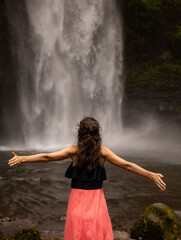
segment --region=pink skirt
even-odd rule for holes
[[[106,202],[103,191],[102,189],[89,190],[77,189],[71,189],[68,205],[65,225],[64,240],[113,240],[113,235],[112,226],[108,211]]]

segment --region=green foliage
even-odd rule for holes
[[[137,83],[138,84],[143,87],[148,87],[160,89],[162,88],[167,89],[171,89],[172,86],[179,86],[180,82],[181,72],[181,65],[177,65],[172,63],[168,63],[156,64],[155,65],[151,64],[144,64],[144,62],[140,70],[137,75],[136,79],[135,79]]]
[[[162,1],[160,0],[142,0],[142,2],[147,9],[153,11],[159,11],[160,13],[161,9]]]
[[[155,206],[156,205],[151,205],[146,209],[144,213],[135,223],[132,227],[131,230],[131,237],[135,239],[139,239],[140,236],[144,240],[173,240],[177,238],[179,231],[179,224],[172,209],[168,208],[170,207],[164,206],[163,208]]]
[[[181,90],[180,86],[181,76],[181,0],[126,0],[124,6],[124,18],[125,46],[124,54],[125,56],[125,73],[126,77],[125,86],[125,91],[128,98],[141,98],[154,99],[155,109],[159,111],[160,107],[166,112],[167,110],[179,115],[181,112]]]
[[[125,46],[125,50],[126,60],[129,64],[135,61],[149,60],[156,57],[164,51],[171,51],[173,55],[180,59],[181,59],[181,48],[178,50],[176,41],[180,40],[181,11],[181,1],[177,0],[127,0],[125,4],[124,12],[125,28],[126,37]],[[132,59],[132,61],[129,60]]]
[[[173,112],[178,115],[181,111],[180,97],[181,95],[180,81],[181,75],[181,65],[176,64],[172,63],[165,63],[160,61],[158,62],[141,62],[129,69],[129,73],[127,75],[126,86],[126,90],[127,96],[138,98],[142,97],[147,98],[151,98],[158,102],[158,109],[161,103],[162,109],[166,112]]]

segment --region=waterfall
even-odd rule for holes
[[[41,1],[33,0],[24,0],[17,12],[12,6],[16,6],[10,0],[7,5],[11,27],[15,44],[14,49],[17,59],[19,101],[22,116],[21,120],[21,133],[24,138],[23,146],[26,148],[46,148],[57,147],[63,144],[72,143],[72,134],[76,128],[76,123],[80,121],[84,116],[92,116],[99,120],[103,129],[108,136],[113,131],[121,128],[122,75],[123,69],[123,64],[122,53],[123,49],[122,36],[122,27],[120,19],[120,14],[117,10],[115,1],[103,0],[45,0]]]

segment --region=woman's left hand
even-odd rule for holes
[[[154,173],[152,172],[150,177],[160,190],[162,191],[166,190],[166,185],[162,179],[160,179],[164,177],[162,174],[158,173]]]
[[[11,167],[15,167],[19,165],[19,163],[20,165],[22,161],[22,157],[20,156],[19,156],[13,152],[12,151],[12,155],[15,156],[11,159],[9,161],[8,165]]]

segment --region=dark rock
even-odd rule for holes
[[[15,233],[15,235],[10,239],[15,240],[40,240],[42,239],[40,235],[39,230],[35,227],[28,229],[23,229]]]
[[[10,222],[11,220],[11,218],[7,217],[3,218],[2,219],[1,217],[0,222]]]
[[[177,238],[179,233],[179,223],[175,215],[173,210],[167,206],[161,203],[155,203],[157,204],[150,205],[134,224],[131,229],[131,237],[135,239],[139,239],[140,238],[143,240],[173,240]]]
[[[35,226],[31,221],[26,219],[21,219],[23,220],[18,220],[7,222],[0,222],[0,233],[1,231],[3,235],[7,237],[14,235],[17,231],[19,231],[23,229],[29,229],[35,227]]]

